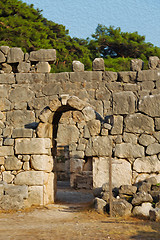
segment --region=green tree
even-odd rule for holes
[[[139,58],[144,55],[146,59],[147,58],[152,55],[160,56],[160,48],[156,47],[153,46],[153,44],[145,42],[145,36],[142,36],[138,34],[138,32],[129,33],[127,32],[122,32],[120,28],[115,28],[111,26],[108,29],[106,26],[99,24],[96,29],[95,33],[91,36],[95,39],[90,41],[88,46],[94,56],[94,52],[97,51],[102,57],[106,58],[107,56],[116,57],[122,57]]]
[[[88,48],[82,44],[72,38],[68,34],[68,32],[63,25],[55,23],[44,18],[39,9],[34,9],[33,4],[29,5],[19,0],[0,0],[0,45],[7,45],[11,47],[21,47],[24,52],[28,52],[42,48],[47,48],[45,49],[54,48],[57,50],[57,60],[55,68],[55,71],[66,69],[71,70],[71,64],[73,60],[78,60],[82,61],[87,69],[91,68],[90,52]]]

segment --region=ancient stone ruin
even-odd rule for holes
[[[102,58],[93,60],[93,71],[84,71],[84,65],[78,61],[73,61],[73,72],[50,73],[50,63],[54,63],[56,59],[56,53],[54,49],[47,50],[43,49],[25,54],[18,48],[10,48],[6,46],[0,46],[0,62],[1,68],[0,73],[0,208],[4,209],[29,207],[33,205],[46,205],[55,201],[56,185],[57,179],[70,179],[70,186],[77,188],[100,189],[105,182],[108,188],[109,174],[109,159],[112,158],[112,180],[113,188],[118,188],[122,185],[134,185],[151,177],[155,177],[156,181],[160,183],[160,64],[156,57],[151,57],[149,61],[150,70],[142,70],[143,62],[139,60],[132,60],[131,65],[132,71],[124,72],[115,72],[105,71],[104,62]]]

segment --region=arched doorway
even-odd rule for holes
[[[96,116],[95,112],[91,106],[87,103],[74,96],[70,97],[69,95],[63,95],[58,98],[54,98],[48,107],[44,109],[39,117],[41,121],[39,124],[37,131],[38,137],[48,137],[52,139],[53,146],[52,147],[52,154],[54,161],[54,173],[57,177],[57,180],[60,182],[64,181],[69,183],[69,187],[76,189],[92,189],[93,176],[92,175],[92,154],[86,154],[86,149],[90,142],[91,135],[89,130],[87,126],[89,122],[96,121]],[[54,189],[56,194],[57,183],[55,179]]]

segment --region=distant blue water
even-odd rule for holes
[[[94,33],[98,23],[108,26],[112,25],[116,27],[121,27],[121,30],[125,32],[133,32],[137,31],[141,35],[146,35],[146,42],[151,42],[155,45],[160,47],[160,0],[156,0],[152,1],[148,0],[44,0],[21,0],[29,4],[34,4],[35,8],[43,9],[43,16],[50,20],[63,25],[69,30],[69,34],[73,37],[85,38],[90,37]]]

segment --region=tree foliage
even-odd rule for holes
[[[55,23],[44,18],[40,9],[34,9],[34,4],[28,5],[20,0],[0,0],[0,45],[7,45],[11,47],[21,47],[25,53],[43,48],[53,48],[57,50],[57,56],[56,65],[52,67],[52,71],[58,72],[63,71],[71,71],[72,60],[78,60],[85,64],[85,70],[90,70],[94,58],[99,57],[104,57],[109,70],[110,69],[117,71],[118,69],[125,70],[129,62],[129,58],[140,58],[145,60],[152,55],[160,57],[160,48],[152,46],[153,44],[145,42],[145,37],[140,35],[136,32],[130,33],[126,32],[122,32],[120,28],[108,27],[99,24],[96,29],[95,33],[92,35],[92,39],[86,38],[88,39],[71,38],[69,35],[69,31],[63,25]]]
[[[115,28],[111,25],[108,29],[106,26],[99,24],[96,29],[95,34],[91,35],[94,39],[95,40],[91,40],[89,44],[89,48],[93,54],[93,56],[97,49],[97,51],[102,57],[106,58],[107,56],[116,57],[120,57],[141,58],[148,58],[148,57],[153,55],[160,56],[160,48],[156,47],[153,46],[153,44],[145,42],[145,36],[142,36],[138,34],[138,32],[129,33],[127,32],[122,32],[120,28]]]

